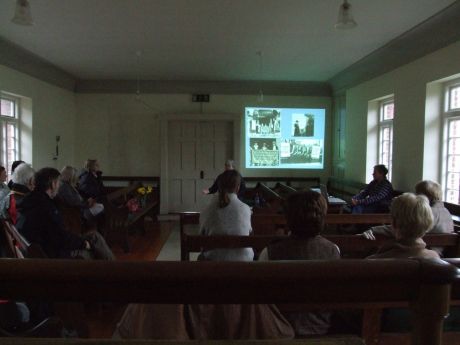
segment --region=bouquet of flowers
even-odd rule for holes
[[[137,190],[137,192],[140,196],[141,207],[145,207],[148,195],[149,193],[150,195],[153,191],[153,187],[151,186],[142,186],[144,187],[139,187]]]

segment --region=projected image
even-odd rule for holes
[[[255,108],[250,110],[246,110],[246,118],[249,131],[252,136],[265,136],[269,135],[271,136],[275,136],[280,134],[280,122],[281,124],[280,112],[275,109],[257,109]]]
[[[268,139],[250,138],[250,167],[261,167],[266,166],[274,167],[279,166],[279,145],[275,138]]]
[[[310,137],[314,136],[314,122],[315,116],[312,114],[292,114],[292,136],[299,137]]]
[[[322,141],[318,140],[290,140],[281,144],[281,164],[297,164],[318,163],[322,162],[323,156],[323,145]]]
[[[323,169],[324,163],[325,109],[274,108],[248,107],[245,110],[245,168],[286,169]]]

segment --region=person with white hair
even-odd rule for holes
[[[390,213],[392,218],[392,230],[396,240],[389,244],[385,245],[375,254],[367,258],[369,259],[388,258],[408,258],[412,257],[423,258],[439,258],[439,254],[435,251],[426,249],[426,244],[422,238],[428,230],[432,228],[433,222],[433,214],[427,197],[423,195],[416,195],[412,193],[405,193],[402,195],[392,200]]]
[[[21,163],[21,164],[17,166],[13,174],[12,179],[11,191],[8,196],[3,199],[1,206],[1,216],[3,219],[7,219],[11,220],[13,224],[16,224],[18,215],[17,214],[17,208],[20,206],[25,195],[29,194],[35,187],[34,181],[34,177],[35,171],[30,165],[25,163]]]
[[[203,190],[203,194],[207,195],[208,194],[214,194],[218,191],[218,187],[221,179],[222,179],[223,173],[221,173],[215,180],[213,184],[209,189],[205,189]],[[242,200],[245,194],[246,188],[245,183],[240,173],[240,187],[237,195],[240,200]],[[235,170],[235,163],[233,160],[229,159],[225,162],[224,167],[224,172],[230,170]]]
[[[439,183],[429,180],[424,180],[416,184],[415,188],[416,194],[425,196],[428,198],[433,217],[433,223],[431,228],[426,232],[433,233],[450,233],[454,232],[454,226],[451,214],[449,212],[444,206],[442,200],[442,189]],[[363,233],[363,235],[366,239],[375,240],[375,235],[382,235],[392,237],[394,236],[392,229],[390,225],[382,225],[373,227]],[[433,248],[441,254],[442,248]]]

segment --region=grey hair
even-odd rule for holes
[[[60,179],[63,181],[69,182],[72,186],[75,186],[77,181],[77,169],[71,166],[65,166],[61,171]]]
[[[439,201],[442,199],[442,188],[440,184],[434,181],[428,180],[423,180],[416,184],[415,188],[416,194],[420,194],[425,195],[429,200],[431,206],[434,202]]]
[[[12,176],[12,179],[13,183],[19,184],[27,186],[31,184],[32,184],[34,178],[35,172],[35,171],[30,165],[25,163],[22,163],[18,166],[17,166]]]
[[[394,198],[391,204],[391,215],[393,219],[393,224],[399,231],[400,237],[407,240],[414,240],[421,237],[432,227],[433,219],[432,211],[427,197],[423,195],[416,195],[412,193],[403,193],[401,196]]]
[[[226,166],[232,169],[236,168],[235,167],[235,163],[234,160],[228,159],[227,161],[226,159],[225,166]]]

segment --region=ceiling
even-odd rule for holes
[[[16,25],[11,22],[15,5],[15,0],[0,0],[0,37],[44,59],[78,79],[122,79],[202,81],[220,80],[327,81],[341,71],[434,15],[456,1],[448,0],[350,0],[358,27],[351,30],[335,30],[334,25],[341,0],[50,0],[30,0],[35,25],[30,27]],[[257,51],[263,54],[261,69]],[[136,51],[142,52],[138,58]]]

